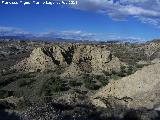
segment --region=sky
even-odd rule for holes
[[[11,2],[14,0],[3,0],[3,5],[1,0],[0,1],[0,36],[7,35],[22,35],[46,37],[61,38],[69,39],[92,40],[99,40],[103,41],[112,40],[124,39],[128,40],[129,39],[137,41],[144,41],[149,40],[156,39],[160,38],[160,0],[77,0],[77,4],[69,4],[71,5],[62,4],[62,0],[55,1],[61,3],[60,5],[55,4],[53,5],[34,5],[36,4],[24,5],[20,4],[18,5],[4,4],[6,2]],[[24,2],[33,2],[30,0],[24,0]],[[67,3],[69,0],[63,1]]]

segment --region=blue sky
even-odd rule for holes
[[[0,5],[0,35],[22,35],[20,34],[29,35],[46,36],[55,37],[59,37],[73,39],[84,39],[99,40],[122,39],[133,39],[141,41],[145,40],[149,40],[157,38],[160,38],[160,4],[159,0],[78,0],[78,4],[70,6],[64,5],[55,5],[51,6],[47,5],[41,5],[37,6],[33,5],[25,5],[27,6],[19,5]]]

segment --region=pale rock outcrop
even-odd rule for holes
[[[113,71],[111,70],[119,71],[121,66],[122,66],[126,65],[123,63],[117,58],[109,51],[108,51],[106,46],[97,45],[83,45],[68,44],[64,45],[54,45],[51,47],[37,48],[33,50],[29,58],[27,58],[22,61],[13,67],[15,69],[23,71],[44,71],[48,69],[55,70],[58,68],[64,69],[64,71],[61,76],[72,76],[78,75],[82,73],[93,73],[95,74],[104,71]]]
[[[140,65],[148,65],[150,63],[148,61],[140,60],[142,61],[138,61],[137,64]]]
[[[101,89],[93,96],[91,98],[93,102],[96,106],[101,106],[106,107],[106,104],[100,99],[96,99],[99,98],[106,98],[107,101],[108,97],[110,100],[111,96],[114,98],[114,102],[120,102],[120,104],[125,105],[128,107],[133,108],[145,107],[148,108],[152,109],[156,105],[160,104],[159,102],[160,98],[160,63],[159,63],[148,66],[145,66],[142,70],[138,70],[136,73],[129,76],[123,78],[117,81],[113,81],[110,83],[105,87]]]
[[[27,58],[23,60],[13,67],[13,68],[24,71],[28,71],[32,72],[33,70],[33,72],[39,70],[43,71],[47,69],[50,69],[55,70],[57,67],[57,65],[61,65],[62,66],[67,64],[63,61],[65,61],[61,53],[60,54],[61,50],[58,46],[55,46],[51,48],[37,48],[33,50],[29,58]]]
[[[160,63],[160,59],[159,58],[156,58],[150,62],[154,64],[156,63]]]
[[[61,77],[74,77],[79,75],[83,73],[82,72],[81,69],[76,65],[78,64],[72,63],[69,67],[65,68],[65,72],[61,74]]]

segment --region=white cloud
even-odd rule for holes
[[[140,7],[137,7],[132,5],[128,5],[123,7],[122,7],[117,10],[121,11],[119,12],[127,15],[139,16],[143,16],[156,17],[160,16],[160,13],[156,11],[152,10],[144,9]]]
[[[33,34],[31,33],[18,28],[10,27],[1,27],[0,25],[0,36],[20,36],[33,37],[33,36],[37,37],[41,37],[56,38],[70,39],[83,40],[95,40],[96,34],[94,33],[86,32],[79,30],[74,30],[58,31],[53,31],[41,33]]]
[[[31,33],[27,32],[17,28],[11,27],[0,27],[0,36],[20,36],[27,35],[31,35]]]
[[[115,41],[128,42],[133,42],[131,43],[140,42],[145,42],[146,40],[142,38],[133,36],[121,36],[116,33],[110,33],[106,34],[107,41],[108,40]]]
[[[140,21],[144,23],[148,23],[158,27],[160,27],[159,25],[160,23],[160,19],[158,18],[156,18],[152,19],[154,18],[144,17],[137,17]]]
[[[109,33],[105,35],[107,36],[102,39],[97,37],[101,34],[88,32],[86,32],[79,30],[73,30],[57,31],[52,31],[40,33],[34,34],[32,34],[29,32],[24,31],[21,29],[16,28],[12,27],[0,27],[0,36],[24,36],[28,38],[36,37],[39,38],[48,38],[53,39],[58,38],[67,39],[72,40],[70,39],[78,40],[82,40],[99,41],[114,40],[118,40],[122,42],[140,42],[144,41],[144,39],[136,37],[128,36],[126,37],[122,36],[117,35],[119,34],[113,33]],[[100,35],[102,36],[106,36],[103,34]]]
[[[69,30],[67,31],[53,31],[42,33],[37,36],[42,37],[57,38],[69,39],[82,40],[92,40],[90,39],[95,40],[96,34],[94,33],[85,32],[78,30]]]
[[[76,6],[72,6],[72,8],[77,9],[83,10],[94,11],[98,13],[105,14],[111,17],[112,19],[117,20],[126,20],[124,19],[128,16],[139,18],[137,19],[141,21],[141,22],[151,24],[157,26],[155,27],[159,27],[160,25],[160,20],[159,22],[160,16],[160,0],[78,0],[78,5]]]

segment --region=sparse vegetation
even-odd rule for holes
[[[112,74],[114,75],[118,73],[114,70],[112,70]]]
[[[121,71],[116,74],[120,77],[125,77],[126,76],[126,72],[122,71]]]
[[[133,66],[129,66],[128,68],[127,75],[131,75],[134,71],[134,70]]]
[[[2,87],[7,85],[11,83],[12,82],[17,80],[17,76],[15,75],[6,75],[8,76],[4,76],[0,78],[0,86]]]
[[[121,77],[115,74],[114,73],[111,77],[111,79],[116,80],[120,79]]]
[[[95,78],[91,75],[86,75],[88,74],[84,75],[84,84],[87,89],[92,90],[98,90],[101,86],[96,84],[96,83],[93,79]]]
[[[35,74],[33,73],[20,73],[18,76],[19,80],[21,78],[31,78],[35,77]]]
[[[41,92],[44,93],[45,96],[51,96],[52,94],[64,91],[68,90],[69,88],[64,82],[63,80],[58,77],[53,77],[51,78],[45,83],[44,84],[41,89],[42,89]]]
[[[106,74],[110,76],[109,80],[110,79],[112,79],[117,80],[123,77],[133,74],[136,70],[134,67],[135,66],[129,65],[128,67],[124,66],[122,66],[120,71],[118,71],[112,70],[111,74],[109,75],[110,74]]]
[[[107,75],[111,75],[107,73],[108,74],[104,74],[108,76],[98,75],[97,74],[96,79],[103,85],[101,86],[106,86],[109,82],[110,77]]]
[[[25,79],[20,79],[18,82],[18,86],[21,87],[28,86],[32,84],[34,81],[35,83],[35,79],[28,79],[30,78],[27,79],[23,78]]]
[[[90,90],[97,90],[102,86],[92,83],[94,82],[88,82],[90,81],[86,82],[85,83],[85,87]]]
[[[69,84],[71,87],[81,86],[82,84],[82,83],[75,80],[71,80],[70,79]]]
[[[136,68],[142,68],[146,65],[142,64],[138,64],[137,63]]]
[[[112,75],[108,72],[103,70],[102,73],[103,71],[104,75],[108,76]]]
[[[0,107],[7,106],[9,110],[11,108],[18,111],[23,111],[22,116],[27,115],[28,119],[46,119],[48,120],[52,118],[55,120],[63,119],[61,120],[69,120],[73,119],[78,120],[98,120],[96,119],[104,120],[113,119],[118,120],[139,119],[144,111],[145,116],[154,116],[154,114],[152,113],[148,115],[149,111],[144,108],[141,112],[141,110],[130,110],[121,106],[114,106],[116,103],[117,102],[111,99],[115,104],[113,106],[109,102],[110,99],[105,99],[104,104],[106,101],[109,108],[102,108],[91,105],[90,96],[98,91],[101,92],[99,89],[105,86],[107,87],[108,83],[112,80],[120,80],[115,82],[115,83],[119,84],[121,78],[135,73],[135,71],[139,70],[145,66],[144,64],[138,64],[140,60],[145,60],[148,58],[144,53],[144,49],[139,49],[139,47],[143,47],[142,45],[124,44],[126,45],[116,44],[117,45],[112,44],[106,45],[109,50],[113,53],[112,59],[114,59],[113,56],[118,57],[121,61],[125,62],[129,66],[122,66],[120,70],[118,65],[118,69],[106,68],[112,70],[108,72],[105,68],[101,73],[101,70],[97,72],[92,72],[92,64],[89,60],[93,60],[92,56],[86,55],[82,56],[81,61],[85,64],[81,65],[79,62],[75,63],[74,59],[74,55],[77,50],[78,44],[75,48],[74,44],[68,47],[64,46],[67,44],[60,45],[62,44],[57,43],[63,50],[58,52],[63,55],[59,57],[54,55],[52,47],[44,51],[46,56],[50,57],[51,61],[55,64],[55,68],[49,68],[43,71],[41,68],[35,68],[36,72],[32,73],[15,70],[9,70],[9,68],[30,55],[28,49],[34,49],[30,45],[28,48],[28,43],[29,42],[25,41],[25,47],[22,45],[10,47],[9,52],[0,52],[0,92],[0,100],[11,96],[19,98],[23,98],[27,100],[19,102],[16,109],[11,106],[8,102],[0,103]],[[63,77],[63,73],[64,73],[68,70],[67,68],[78,71],[80,69],[80,74],[73,77],[71,73],[66,77]],[[134,100],[135,99],[128,99],[127,96],[122,99],[117,97],[118,100],[122,100],[126,102]],[[156,54],[150,56],[149,60],[155,59]],[[36,47],[43,45],[40,43],[31,43],[32,45],[36,44]],[[60,57],[64,58],[65,63],[63,64]],[[152,118],[152,120],[158,120],[160,116],[156,116],[156,119]],[[91,46],[99,47],[99,45],[92,44]],[[100,47],[105,49],[105,42],[104,45]],[[49,47],[49,44],[45,44],[47,45],[42,47]],[[154,102],[154,99],[149,101]],[[0,44],[4,44],[1,41]],[[84,50],[80,55],[81,54],[86,51]],[[26,54],[23,57],[22,54]],[[101,68],[101,65],[97,66]],[[120,87],[117,87],[119,91]],[[5,63],[7,65],[2,65]],[[157,111],[152,111],[154,113]],[[117,88],[113,88],[113,90]],[[158,115],[158,113],[155,114]]]
[[[53,80],[53,81],[49,83],[49,88],[51,89],[51,93],[53,91],[54,92],[58,92],[62,91],[67,90],[67,88],[63,82],[62,80],[58,79],[57,80]]]
[[[13,92],[11,91],[0,90],[0,99],[3,99],[12,95],[13,95]]]

